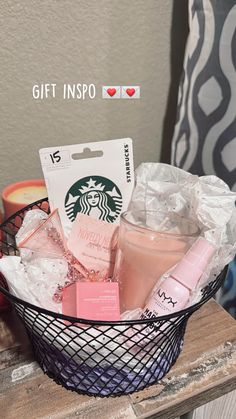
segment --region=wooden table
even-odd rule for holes
[[[0,322],[0,417],[4,419],[26,419],[55,418],[108,419],[137,419],[145,418],[156,419],[160,418],[169,419],[178,417],[204,404],[236,389],[236,322],[213,300],[203,306],[198,312],[193,315],[188,324],[183,351],[178,360],[167,376],[158,383],[132,395],[112,398],[98,398],[80,395],[67,390],[56,384],[43,373],[33,358],[29,343],[24,331],[13,312],[8,312],[1,315]]]

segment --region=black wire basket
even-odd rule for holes
[[[11,302],[24,325],[33,347],[35,357],[42,369],[47,375],[66,388],[84,394],[99,396],[112,396],[128,394],[155,383],[163,377],[170,369],[177,359],[181,351],[187,322],[190,316],[215,294],[222,284],[226,274],[227,268],[225,268],[220,275],[202,290],[202,298],[198,303],[177,313],[147,320],[134,320],[109,322],[80,319],[55,313],[31,304],[13,296],[8,292],[5,278],[0,273],[0,290]],[[27,211],[37,208],[49,213],[49,207],[47,199],[43,199],[26,207],[12,216],[0,226],[0,256],[7,255],[17,255],[18,251],[15,242],[15,236]]]

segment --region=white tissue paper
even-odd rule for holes
[[[6,256],[0,259],[0,271],[5,277],[11,294],[23,300],[32,304],[52,311],[61,313],[61,304],[53,301],[53,295],[58,285],[64,285],[67,279],[68,265],[64,259],[60,258],[50,258],[40,257],[40,255],[26,248],[20,248],[20,256]],[[49,216],[43,211],[36,209],[26,212],[21,228],[16,235],[16,244],[18,244],[42,223]]]
[[[0,259],[0,272],[3,274],[7,281],[9,292],[13,295],[31,304],[56,312],[61,312],[61,304],[54,302],[52,297],[58,284],[62,285],[66,282],[67,268],[67,263],[60,259],[55,259],[51,260],[42,258],[32,259],[25,264],[19,256],[5,256]]]
[[[40,224],[48,218],[48,214],[43,211],[39,209],[34,209],[27,212],[26,213],[23,220],[22,224],[15,237],[16,243],[17,246],[38,227],[40,226]],[[26,248],[20,248],[19,251],[21,257],[23,262],[26,263],[30,262],[30,260],[36,258],[37,256],[34,252]]]
[[[17,245],[27,237],[31,233],[38,227],[40,226],[40,224],[48,218],[48,214],[45,212],[39,209],[34,209],[27,212],[26,213],[23,220],[22,224],[15,237]]]
[[[136,184],[129,207],[131,211],[141,210],[158,211],[166,214],[174,212],[181,216],[191,219],[197,224],[200,230],[200,235],[208,240],[216,246],[217,252],[205,273],[202,277],[198,287],[202,287],[222,271],[224,267],[234,258],[236,251],[236,210],[235,206],[236,194],[230,191],[228,185],[216,176],[203,176],[199,177],[191,174],[183,170],[167,164],[159,163],[142,163],[136,171]]]

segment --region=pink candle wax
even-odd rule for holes
[[[145,231],[145,235],[135,231],[126,231],[126,233],[120,237],[118,261],[117,267],[115,275],[119,282],[120,288],[121,312],[138,308],[143,308],[147,298],[157,281],[166,271],[177,263],[183,256],[189,247],[188,243],[180,238],[174,238],[167,234],[154,233]]]

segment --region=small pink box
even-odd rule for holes
[[[115,321],[120,320],[120,313],[119,294],[118,283],[114,282],[78,282],[65,288],[63,292],[62,309],[63,314],[70,316],[91,320],[96,320]]]

